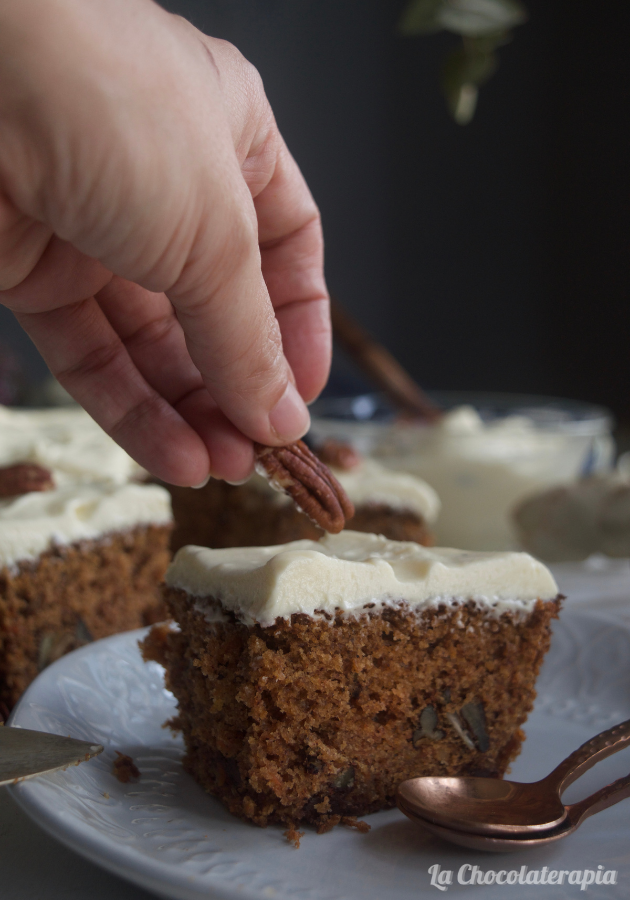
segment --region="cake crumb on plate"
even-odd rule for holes
[[[305,832],[298,831],[294,826],[290,826],[288,829],[283,832],[285,837],[288,842],[294,845],[295,849],[299,849],[300,847],[301,838],[304,836]]]
[[[119,751],[115,751],[118,758],[113,763],[113,773],[121,783],[127,783],[140,777],[140,772],[130,756],[124,754]]]

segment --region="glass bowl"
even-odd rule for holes
[[[390,468],[405,471],[424,479],[437,491],[443,504],[435,530],[437,544],[477,550],[507,550],[519,547],[511,516],[511,509],[524,498],[552,485],[571,482],[584,475],[611,469],[616,451],[612,435],[613,417],[606,408],[561,398],[493,393],[437,391],[429,395],[446,412],[442,421],[434,426],[400,419],[382,394],[364,394],[348,397],[319,399],[312,407],[312,436],[317,440],[330,437],[351,442],[363,453],[378,459]]]

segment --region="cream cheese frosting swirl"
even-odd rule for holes
[[[16,409],[0,406],[0,468],[18,463],[35,463],[51,471],[58,487],[69,484],[102,482],[120,484],[144,477],[146,473],[114,440],[107,435],[85,411],[77,407],[44,409]]]
[[[416,609],[472,600],[498,615],[506,611],[526,614],[532,611],[538,599],[547,600],[557,597],[558,588],[550,572],[544,565],[525,553],[460,551],[446,548],[427,548],[412,542],[396,542],[380,536],[349,531],[327,536],[320,541],[302,540],[278,546],[213,550],[194,546],[184,547],[178,552],[167,573],[167,586],[183,590],[195,598],[213,598],[247,624],[271,625],[276,619],[302,613],[312,616],[341,610],[348,613],[361,614],[367,604],[388,605],[403,603]]]
[[[171,521],[170,496],[166,490],[156,485],[139,485],[135,484],[113,485],[96,484],[67,486],[53,491],[28,493],[21,496],[0,501],[0,568],[36,558],[51,547],[67,545],[79,541],[99,538],[109,533],[127,531],[142,525],[168,525]]]
[[[0,468],[22,463],[34,463],[50,471],[55,485],[54,490],[28,493],[0,500],[0,568],[35,559],[48,549],[148,525],[167,525],[172,521],[170,495],[160,486],[133,483],[145,476],[146,472],[94,422],[84,410],[76,407],[35,410],[15,409],[0,406]]]

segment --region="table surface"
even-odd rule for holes
[[[108,873],[69,850],[47,835],[23,813],[5,789],[0,787],[0,870],[2,874],[2,900],[94,900],[152,900],[152,895]],[[630,561],[593,560],[585,564],[560,565],[553,568],[560,590],[568,596],[567,606],[598,608],[625,619],[630,618]]]
[[[3,786],[0,790],[0,870],[2,874],[2,900],[92,900],[155,900],[152,895],[108,873],[69,850],[46,834],[24,814]]]

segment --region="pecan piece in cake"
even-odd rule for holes
[[[434,741],[441,740],[444,736],[444,732],[438,728],[438,717],[434,706],[427,706],[420,715],[418,727],[412,734],[412,745],[417,749],[421,740],[427,738]]]
[[[51,472],[47,469],[36,464],[26,463],[22,463],[0,468],[0,498],[16,496],[32,492],[48,491],[55,487]]]
[[[481,701],[475,699],[462,707],[460,711],[461,716],[468,727],[473,736],[474,741],[480,752],[487,752],[489,748],[489,738],[487,732],[484,707]]]
[[[345,471],[349,471],[357,467],[361,462],[361,456],[357,450],[350,444],[346,443],[331,438],[325,440],[323,444],[317,448],[316,452],[319,459],[327,465]]]
[[[308,447],[301,439],[287,446],[274,448],[255,443],[256,470],[268,480],[273,487],[291,497],[300,510],[304,512],[313,522],[327,532],[336,533],[342,530],[346,520],[354,516],[354,507],[343,488],[327,467]]]

